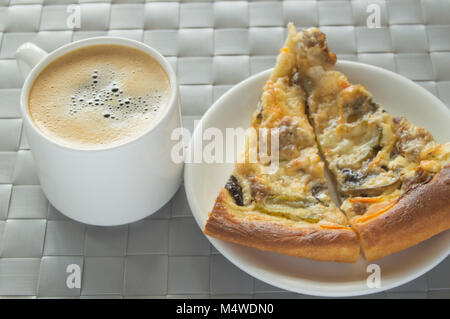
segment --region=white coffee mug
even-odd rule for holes
[[[174,71],[166,59],[152,48],[142,43],[128,39],[113,37],[97,37],[70,43],[48,54],[32,43],[24,43],[16,52],[16,57],[19,68],[26,78],[21,93],[21,110],[24,126],[36,165],[37,173],[44,193],[56,209],[74,220],[93,225],[117,225],[129,223],[143,218],[155,212],[170,200],[180,185],[183,164],[174,162],[171,158],[171,150],[176,141],[171,140],[171,134],[174,129],[181,126],[181,121],[178,85]],[[158,61],[169,77],[171,89],[171,98],[160,117],[150,130],[128,142],[115,146],[92,150],[78,149],[60,144],[47,136],[37,128],[29,114],[28,101],[29,92],[35,79],[44,68],[54,60],[64,54],[79,48],[97,44],[118,44],[138,49],[148,54]]]

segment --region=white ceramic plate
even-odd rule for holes
[[[374,262],[381,267],[381,288],[368,288],[367,277],[371,274],[366,271],[369,264],[362,257],[356,264],[348,264],[329,262],[320,262],[273,253],[238,245],[208,237],[217,250],[243,271],[271,285],[294,292],[319,296],[351,296],[375,293],[404,284],[420,276],[431,269],[448,256],[450,249],[450,231],[446,231],[416,246]],[[427,128],[440,143],[450,141],[450,112],[442,102],[427,91],[404,77],[380,68],[359,63],[342,61],[337,64],[336,69],[343,72],[352,83],[359,83],[367,87],[377,102],[393,115],[404,115],[413,123]],[[207,112],[202,119],[203,132],[207,127],[217,127],[224,133],[226,128],[249,127],[251,115],[255,109],[265,82],[270,75],[271,69],[250,77],[226,92]],[[219,191],[223,187],[233,168],[233,164],[185,164],[185,186],[190,207],[199,226],[203,229],[209,212]],[[192,141],[202,133],[197,125]],[[205,146],[210,141],[204,141]]]

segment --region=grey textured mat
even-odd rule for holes
[[[180,2],[80,0],[81,14],[81,29],[69,30],[66,24],[68,4],[79,2],[68,0],[0,0],[0,296],[55,297],[142,297],[157,298],[190,297],[231,297],[304,298],[308,297],[279,290],[254,279],[236,268],[212,248],[197,226],[188,207],[183,189],[160,211],[146,220],[120,227],[102,228],[83,225],[65,218],[50,205],[41,191],[26,138],[23,134],[19,110],[19,92],[23,82],[14,59],[15,49],[24,42],[31,41],[50,51],[66,43],[91,36],[112,35],[132,38],[150,44],[166,56],[177,72],[180,84],[184,125],[192,129],[193,124],[219,96],[236,83],[255,73],[273,66],[277,52],[283,42],[288,21],[294,21],[298,27],[319,26],[328,36],[330,46],[340,59],[355,60],[390,69],[416,81],[450,106],[450,0],[399,1],[367,0],[353,1],[184,1]],[[368,297],[437,297],[450,298],[450,257],[427,274],[404,286]],[[66,283],[66,266],[78,263],[82,270],[82,289],[68,289]],[[370,29],[366,28],[367,6],[373,3],[380,4],[382,28]]]

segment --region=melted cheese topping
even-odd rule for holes
[[[450,162],[450,143],[441,145],[436,142],[429,132],[423,128],[414,126],[403,118],[394,118],[372,100],[372,96],[363,86],[350,84],[344,74],[331,69],[329,64],[325,63],[320,64],[315,56],[325,56],[329,54],[326,44],[320,44],[321,51],[315,44],[311,47],[303,46],[302,50],[307,51],[301,56],[312,60],[302,69],[301,78],[306,79],[302,83],[307,92],[310,119],[315,131],[320,150],[337,182],[340,193],[344,200],[341,207],[349,217],[373,213],[372,207],[380,204],[369,200],[381,198],[386,202],[398,197],[414,184],[426,182],[445,165]],[[367,198],[366,201],[354,200],[355,196]],[[312,32],[307,29],[304,33]]]
[[[253,218],[260,215],[293,222],[298,226],[308,226],[312,224],[325,225],[336,227],[347,225],[346,217],[336,206],[331,199],[328,192],[327,181],[324,176],[324,164],[319,155],[318,149],[316,145],[314,132],[306,115],[305,98],[305,92],[295,80],[295,76],[298,65],[297,60],[297,45],[301,39],[295,30],[290,28],[289,36],[277,59],[277,63],[271,76],[265,86],[258,109],[253,114],[251,126],[257,130],[262,128],[271,130],[275,129],[279,130],[279,164],[276,170],[268,173],[263,162],[251,163],[248,156],[257,150],[248,148],[256,147],[262,143],[270,144],[270,140],[247,141],[244,154],[245,162],[237,164],[232,174],[237,179],[242,190],[243,206],[239,206],[234,202],[229,203],[235,212],[242,218],[246,216]],[[257,134],[248,139],[259,139]],[[270,145],[263,145],[266,149],[270,149]]]
[[[258,150],[253,146],[263,142],[266,149],[270,149],[271,140],[259,141],[257,136],[248,137],[254,144],[248,141],[243,155],[246,161],[237,164],[233,173],[242,191],[242,206],[231,200],[228,204],[239,218],[269,218],[295,224],[300,227],[316,224],[326,227],[345,227],[347,219],[330,198],[327,181],[324,176],[324,163],[319,155],[320,150],[327,165],[336,180],[343,202],[341,206],[349,218],[363,222],[388,210],[411,185],[426,182],[445,165],[450,163],[450,143],[439,145],[425,129],[412,125],[404,119],[394,118],[373,101],[370,93],[362,85],[352,85],[343,74],[332,69],[336,61],[335,55],[329,52],[325,39],[325,35],[314,27],[297,34],[294,25],[289,25],[289,35],[278,57],[276,66],[264,88],[260,103],[252,118],[252,128],[279,129],[279,165],[276,170],[268,173],[264,162],[250,163],[248,156]]]

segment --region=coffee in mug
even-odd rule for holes
[[[98,149],[122,144],[144,134],[157,122],[170,99],[171,90],[168,76],[162,66],[149,54],[131,47],[114,44],[99,44],[76,49],[57,58],[44,68],[35,80],[30,91],[28,103],[30,116],[38,129],[55,142],[77,149]]]

